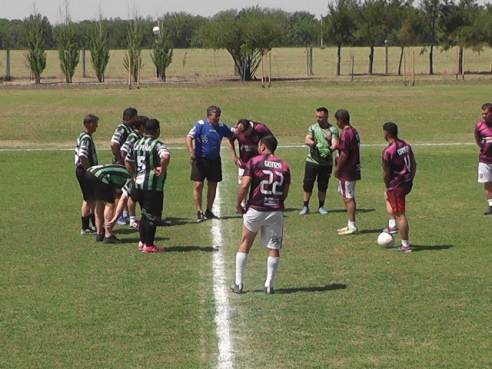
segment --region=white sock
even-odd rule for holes
[[[137,217],[135,216],[130,216],[130,224],[136,221],[137,219]]]
[[[269,256],[267,259],[267,278],[265,282],[265,287],[273,287],[275,278],[280,262],[280,258],[278,257],[273,257]]]
[[[392,228],[396,227],[396,220],[394,219],[389,219],[389,227]]]
[[[409,240],[401,240],[402,246],[409,247],[410,245],[410,244]]]
[[[243,285],[245,271],[248,260],[248,254],[246,253],[241,252],[237,252],[236,257],[236,277],[235,284],[238,285]]]
[[[348,221],[348,227],[351,228],[357,228],[356,223],[357,222],[354,222]]]
[[[128,211],[124,210],[122,214],[123,217],[128,217]]]
[[[492,206],[492,199],[488,199],[487,202],[488,200],[488,204],[491,208]]]

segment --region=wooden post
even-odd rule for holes
[[[86,78],[86,50],[84,49],[82,49],[82,77],[85,78]]]
[[[463,47],[462,54],[462,61],[461,65],[462,69],[461,68],[462,72],[462,80],[466,79],[465,78],[465,60],[464,49]]]
[[[407,83],[407,77],[406,60],[406,51],[404,51],[403,57],[404,73],[404,84],[406,87]]]
[[[385,45],[385,74],[388,75],[388,40],[386,40],[384,41]]]
[[[454,79],[458,80],[460,74],[459,65],[459,47],[457,47],[456,50],[456,73],[455,77],[457,77]]]
[[[354,72],[354,65],[355,59],[353,54],[351,57],[351,81],[353,84]]]
[[[309,55],[310,53],[309,62],[309,76],[314,75],[313,70],[313,48],[311,45],[310,48]]]
[[[6,52],[6,74],[5,79],[6,81],[10,81],[11,79],[11,56],[10,49],[7,49]]]
[[[129,70],[128,78],[128,84],[130,90],[132,85],[131,79],[132,75],[131,70],[132,72],[132,56],[133,55],[129,54],[128,63],[128,72]]]
[[[412,86],[416,85],[415,84],[415,52],[416,51],[412,50]]]
[[[141,55],[138,55],[137,60],[137,89],[141,88],[140,87],[141,68]],[[161,76],[160,76],[161,78],[163,77]]]
[[[271,87],[271,52],[270,50],[268,54],[269,56],[269,66],[268,83],[268,87]]]

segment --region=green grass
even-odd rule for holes
[[[86,89],[0,90],[4,118],[0,123],[1,149],[16,148],[21,151],[0,151],[3,195],[0,210],[0,230],[2,298],[0,302],[1,368],[216,368],[219,351],[216,333],[212,259],[215,252],[223,252],[227,282],[234,280],[235,254],[240,236],[241,218],[235,214],[236,172],[227,150],[223,152],[224,180],[220,186],[223,242],[221,251],[214,251],[210,222],[195,224],[187,151],[183,149],[184,135],[211,102],[221,106],[224,120],[229,123],[245,116],[266,122],[278,136],[282,146],[276,152],[291,164],[293,180],[286,210],[285,243],[274,296],[263,294],[266,251],[258,242],[253,246],[246,275],[246,295],[228,295],[235,368],[488,368],[492,366],[489,317],[491,299],[490,270],[492,259],[487,231],[491,220],[481,214],[486,206],[482,186],[475,182],[478,149],[473,143],[473,127],[490,87],[486,83],[442,84],[408,87],[393,85],[324,85],[317,83],[278,83],[265,90],[252,85],[159,89]],[[115,233],[125,241],[122,245],[97,245],[92,238],[79,236],[81,199],[72,164],[72,147],[84,114],[91,112],[102,117],[96,138],[102,163],[110,161],[109,138],[124,108],[131,105],[163,122],[162,136],[173,152],[165,194],[165,213],[176,225],[157,229],[158,245],[170,248],[168,254],[148,255],[137,252],[137,232],[119,226]],[[327,104],[332,116],[337,108],[348,107],[362,140],[363,179],[357,184],[358,224],[363,233],[352,237],[338,237],[335,230],[346,224],[346,214],[334,180],[330,184],[326,205],[331,213],[324,217],[314,213],[301,217],[303,167],[307,149],[291,145],[301,144],[308,125],[314,120],[314,109]],[[383,148],[381,124],[390,119],[400,124],[401,137],[413,143],[419,167],[414,189],[407,201],[414,253],[401,255],[378,247],[375,239],[386,223],[380,155]],[[422,143],[468,143],[460,146],[426,146]],[[21,150],[40,147],[40,151]]]

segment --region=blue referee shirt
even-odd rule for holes
[[[195,141],[195,155],[198,157],[205,158],[211,160],[218,158],[220,155],[220,150],[222,138],[225,137],[229,138],[233,136],[234,129],[220,122],[215,126],[210,124],[206,118],[195,123],[195,124],[186,136],[192,137]]]

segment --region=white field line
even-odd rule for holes
[[[0,152],[11,152],[52,151],[69,151],[73,152],[75,148],[9,148],[0,148]],[[421,147],[432,146],[471,146],[476,145],[476,143],[466,142],[462,142],[456,143],[452,142],[446,143],[416,143],[414,144],[410,143],[413,147],[423,146]],[[278,148],[306,148],[306,146],[304,145],[288,144],[290,145],[279,145]],[[384,147],[387,145],[382,143],[383,144],[361,144],[361,147]],[[168,149],[173,150],[183,150],[187,148],[184,146],[168,146]],[[97,151],[108,151],[110,148],[99,148],[98,146]],[[222,149],[227,149],[223,147]]]
[[[217,366],[218,369],[232,369],[234,366],[234,357],[232,351],[232,340],[229,317],[230,312],[227,283],[225,273],[225,264],[223,249],[223,242],[221,224],[221,220],[212,220],[212,225],[211,229],[212,239],[215,251],[213,253],[213,285],[214,297],[216,308],[216,314],[215,319],[218,342],[219,354]],[[220,189],[220,183],[217,187],[216,199],[214,203],[213,212],[220,217],[220,206],[221,202]]]

